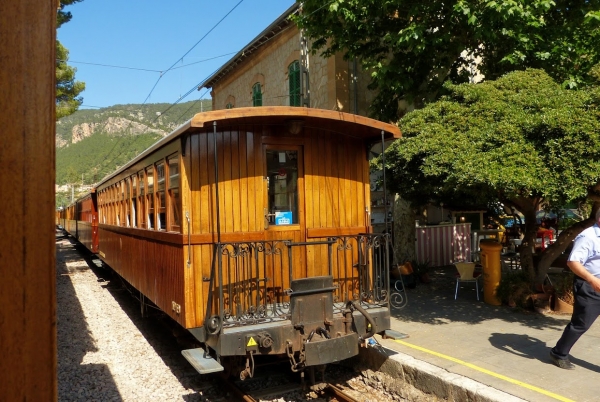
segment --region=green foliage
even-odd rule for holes
[[[61,25],[65,23],[70,21],[72,17],[72,13],[64,11],[64,7],[71,5],[75,3],[81,2],[83,0],[60,0],[60,7],[57,12],[57,28],[60,28]]]
[[[347,59],[359,58],[363,68],[371,74],[371,88],[379,91],[371,107],[372,115],[384,121],[395,121],[398,115],[398,105],[401,100],[420,108],[424,103],[435,100],[444,93],[443,83],[450,80],[454,83],[467,82],[474,71],[478,70],[488,79],[495,79],[510,71],[531,67],[543,69],[564,86],[574,88],[589,82],[588,70],[600,61],[600,0],[577,1],[571,0],[497,0],[493,1],[455,0],[447,2],[402,0],[333,0],[324,6],[322,0],[304,0],[302,14],[293,18],[313,41],[312,49],[330,55],[342,51]]]
[[[569,304],[574,304],[574,288],[573,284],[574,278],[574,273],[570,272],[562,273],[554,278],[553,282],[556,296],[563,300],[565,302]]]
[[[403,138],[396,141],[388,150],[386,156],[392,189],[417,206],[434,199],[450,199],[459,196],[480,200],[498,199],[508,201],[539,198],[556,205],[585,199],[589,189],[600,180],[600,160],[596,157],[600,152],[600,111],[591,91],[575,91],[563,89],[541,70],[527,70],[508,74],[500,79],[479,84],[445,85],[450,94],[422,109],[407,114],[399,123],[403,130]]]
[[[415,260],[411,262],[414,274],[421,275],[429,272],[430,268],[430,263],[429,261],[419,262]]]
[[[80,183],[83,173],[85,184],[93,184],[133,158],[162,137],[156,134],[143,134],[136,136],[129,136],[117,137],[104,134],[95,134],[71,146],[58,149],[56,157],[56,184]]]
[[[527,274],[525,271],[517,271],[517,272],[502,276],[499,284],[496,290],[496,294],[503,304],[514,305],[526,309],[530,309],[530,296],[534,293],[531,287],[531,283]]]
[[[56,120],[74,113],[82,103],[83,98],[78,95],[85,90],[85,83],[79,81],[75,81],[75,74],[77,70],[67,64],[69,51],[58,41],[56,41]],[[71,13],[63,11],[64,7],[81,1],[82,0],[60,0],[60,7],[57,13],[57,28],[69,21],[72,17]]]
[[[80,110],[69,116],[63,118],[57,122],[56,184],[81,183],[82,174],[84,184],[93,184],[105,176],[135,157],[155,142],[175,129],[201,110],[206,110],[211,101],[204,100],[202,106],[200,101],[195,101],[173,105],[166,104],[118,105],[97,110]],[[73,144],[73,132],[84,132],[84,127],[92,134]]]
[[[85,83],[79,81],[75,81],[75,77],[76,69],[70,66],[66,62],[68,59],[68,52],[59,41],[56,41],[56,120],[74,113],[79,107],[84,99],[78,95],[85,89]]]

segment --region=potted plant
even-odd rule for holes
[[[401,279],[403,286],[410,288],[414,288],[416,285],[414,270],[410,261],[406,261],[404,264],[399,264],[393,267],[390,271],[392,278],[396,281]]]
[[[554,285],[555,291],[553,299],[553,311],[560,313],[572,313],[574,304],[573,281],[574,277],[572,272],[567,272],[562,274],[555,280]]]
[[[512,307],[518,307],[526,309],[531,309],[532,297],[533,292],[531,286],[529,278],[526,272],[522,271],[519,271],[508,275],[503,275],[496,290],[497,297],[504,303]]]
[[[416,276],[422,284],[423,283],[431,283],[431,279],[429,275],[429,261],[422,262],[414,261],[413,261],[411,265]]]

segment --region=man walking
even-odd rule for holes
[[[575,303],[571,321],[566,327],[555,347],[551,349],[550,356],[553,363],[562,369],[573,369],[574,365],[569,360],[568,356],[571,349],[576,342],[591,326],[600,314],[600,208],[595,215],[596,223],[591,227],[583,231],[575,238],[573,248],[568,260],[567,265],[575,275],[574,286]]]

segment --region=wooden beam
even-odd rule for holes
[[[0,401],[52,401],[57,399],[56,356],[54,197],[55,165],[55,47],[57,0],[0,1],[0,52],[2,63],[0,70],[0,126],[2,130],[0,145],[0,219],[2,226],[0,241],[0,377]]]

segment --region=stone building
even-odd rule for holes
[[[213,110],[237,107],[262,106],[301,106],[331,110],[336,110],[366,116],[374,94],[366,88],[370,79],[360,68],[355,60],[345,61],[341,54],[326,58],[308,53],[310,45],[295,24],[289,20],[289,16],[299,12],[298,4],[294,4],[276,20],[202,84],[200,88],[211,88]]]

